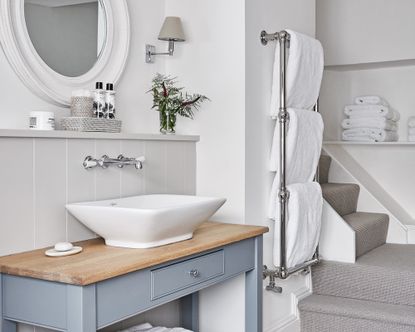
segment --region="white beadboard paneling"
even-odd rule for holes
[[[70,203],[95,200],[95,177],[96,170],[94,169],[85,170],[82,164],[84,157],[95,154],[95,143],[93,140],[69,139],[67,142],[67,202]],[[87,228],[68,212],[67,213],[67,240],[72,242],[75,241],[79,241],[95,237],[95,234]]]
[[[166,160],[166,144],[163,142],[149,141],[145,143],[146,163],[145,192],[149,194],[166,193],[166,176],[167,170],[169,166]]]
[[[66,139],[56,139],[52,140],[46,139],[35,139],[35,144],[34,148],[35,158],[34,170],[35,178],[35,226],[36,230],[35,239],[35,247],[45,247],[53,244],[57,242],[66,240],[66,212],[65,208],[66,200]]]
[[[173,142],[167,142],[166,145],[166,193],[186,194],[185,186],[186,170],[186,145]]]
[[[197,170],[196,161],[196,144],[184,144],[185,148],[185,167],[184,171],[185,173],[185,193],[195,195],[196,193],[196,179],[197,173],[196,175]]]
[[[33,249],[34,241],[34,226],[33,222],[34,218],[33,193],[33,139],[19,139],[7,138],[0,140],[0,189],[0,209],[1,213],[0,232],[0,255],[8,254]]]
[[[127,166],[122,169],[121,174],[121,196],[123,197],[139,195],[144,193],[144,181],[147,165],[145,162],[142,170],[138,170],[133,166]],[[141,156],[145,156],[145,151],[144,142],[135,140],[127,140],[121,142],[121,152],[125,157],[132,158],[136,158]]]
[[[96,191],[95,196],[97,200],[109,199],[114,198],[119,198],[121,194],[120,191],[120,184],[121,170],[117,167],[111,166],[106,169],[103,169],[99,167],[96,168]],[[99,159],[104,155],[106,155],[112,158],[116,158],[121,152],[121,145],[120,141],[106,140],[96,140],[96,146],[95,157]]]

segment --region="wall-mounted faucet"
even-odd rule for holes
[[[129,158],[125,157],[121,154],[116,158],[111,158],[104,154],[100,159],[94,159],[93,157],[89,156],[86,157],[83,163],[83,168],[88,169],[98,167],[105,169],[112,165],[122,168],[125,166],[132,165],[138,170],[143,168],[143,164],[146,158],[143,156],[136,158]]]

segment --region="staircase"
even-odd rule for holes
[[[320,163],[320,180],[324,198],[333,208],[350,226],[355,231],[356,249],[356,263],[352,264],[329,261],[323,261],[312,269],[313,294],[300,302],[299,307],[301,323],[301,330],[305,332],[370,332],[374,331],[409,332],[415,332],[415,245],[386,244],[389,219],[388,215],[378,213],[358,212],[357,207],[360,188],[357,184],[328,183],[328,176],[331,160],[329,156],[322,156]]]

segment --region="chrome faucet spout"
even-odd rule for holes
[[[111,158],[107,155],[103,155],[100,159],[95,159],[90,156],[86,157],[83,163],[83,167],[86,169],[94,168],[98,166],[104,169],[108,168],[110,166],[116,166],[122,168],[125,166],[134,166],[138,170],[142,169],[145,158],[144,156],[139,157],[135,158],[131,158],[125,157],[121,154],[116,158]]]

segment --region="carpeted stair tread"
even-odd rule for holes
[[[321,184],[328,183],[329,174],[332,158],[326,155],[322,155],[320,156],[319,165],[319,183]]]
[[[340,216],[347,215],[356,212],[360,189],[359,185],[355,184],[343,183],[325,183],[321,185],[321,186],[324,199],[329,203]]]
[[[356,245],[356,258],[386,243],[389,221],[389,216],[385,214],[379,213],[356,212],[348,215],[344,215],[343,218],[351,227],[355,231]]]
[[[402,305],[410,305],[415,307],[415,245],[397,244],[386,244],[373,250],[357,259],[355,264],[326,261],[324,261],[312,268],[313,290],[314,294],[335,296],[388,303]]]
[[[393,244],[389,243],[375,249],[363,256],[358,259],[357,263],[361,265],[382,267],[391,270],[395,270],[401,272],[406,272],[415,273],[415,244]],[[415,278],[414,281],[415,284]]]
[[[415,307],[409,306],[389,304],[360,300],[329,296],[319,295],[311,295],[299,303],[301,326],[302,332],[312,332],[339,331],[348,332],[361,331],[370,332],[374,331],[403,332],[415,331]]]

